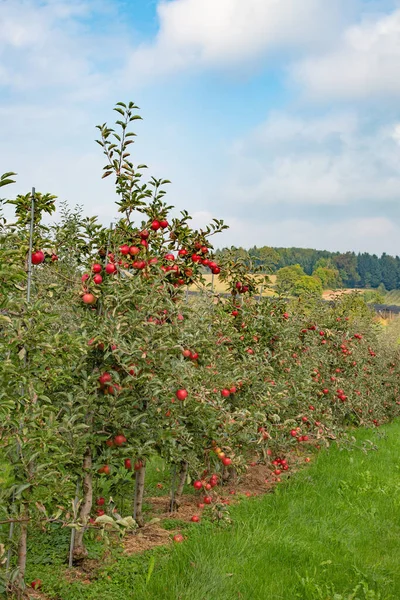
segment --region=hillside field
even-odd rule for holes
[[[212,274],[208,273],[203,276],[206,281],[206,285],[211,287],[213,283],[213,288],[216,293],[228,293],[227,287],[224,283],[220,281],[219,277],[216,274],[213,279]],[[353,292],[357,290],[351,289],[346,289],[342,290],[324,290],[322,297],[326,300],[332,299],[339,294],[347,294]],[[262,295],[264,297],[270,297],[276,295],[276,294],[273,288],[276,284],[276,275],[269,275],[270,283],[270,287],[264,287]],[[192,291],[195,291],[199,288],[195,285],[191,285],[189,289]],[[398,291],[398,301],[400,304],[400,291]]]

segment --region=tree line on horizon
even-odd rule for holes
[[[348,252],[343,253],[312,249],[291,247],[287,248],[265,246],[261,247],[254,246],[248,250],[241,248],[224,248],[216,251],[216,255],[230,254],[234,259],[248,262],[250,270],[261,269],[266,272],[277,273],[283,268],[299,265],[306,276],[320,277],[324,289],[332,289],[341,287],[366,289],[381,287],[388,291],[400,288],[400,257],[383,253],[380,257],[375,254]]]

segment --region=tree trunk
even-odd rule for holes
[[[22,597],[22,591],[24,587],[23,583],[24,581],[26,568],[27,556],[27,538],[28,522],[22,522],[20,526],[19,538],[18,545],[18,564],[18,598]],[[29,512],[28,504],[24,503],[23,507],[22,518],[27,520]]]
[[[87,448],[84,456],[83,465],[83,470],[84,474],[83,479],[83,499],[79,513],[79,521],[81,524],[81,528],[75,533],[73,556],[75,560],[81,560],[87,556],[87,551],[85,547],[83,539],[87,523],[91,513],[93,498],[92,471],[92,456],[90,448]]]
[[[29,502],[27,498],[31,495],[31,490],[30,488],[25,491],[26,496],[22,503],[22,508],[21,517],[23,520],[21,523],[18,544],[18,588],[17,593],[19,598],[23,596],[25,574],[26,570],[27,556],[27,546],[28,526],[28,522],[30,514]],[[34,467],[33,463],[29,461],[27,469],[27,473],[28,481],[31,482],[33,477]]]
[[[142,513],[142,508],[144,492],[145,476],[145,472],[146,468],[144,463],[143,465],[136,473],[135,493],[134,504],[134,518],[140,528],[144,525],[144,521]]]
[[[187,461],[183,460],[181,462],[181,466],[178,478],[178,485],[176,491],[172,490],[171,494],[170,513],[178,509],[180,505],[179,501],[182,495],[187,476],[188,470],[188,465]]]
[[[223,484],[232,483],[237,480],[237,474],[235,468],[231,466],[229,467],[224,466],[223,468],[222,475],[222,482]]]
[[[181,469],[179,474],[178,487],[176,491],[176,497],[181,497],[183,492],[184,486],[185,485],[188,471],[188,465],[187,461],[183,460],[181,463]]]

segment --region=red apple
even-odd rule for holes
[[[107,383],[111,382],[112,378],[111,374],[107,372],[105,372],[99,377],[99,381],[101,385],[105,385]]]
[[[85,304],[95,304],[96,300],[95,296],[93,294],[89,293],[85,293],[84,295],[83,293],[82,299]]]
[[[179,389],[176,393],[176,395],[177,399],[182,401],[186,399],[188,397],[188,393],[187,390],[183,389]]]
[[[116,446],[122,446],[127,441],[125,437],[121,433],[114,438],[114,442]]]
[[[43,263],[45,259],[45,255],[44,255],[43,251],[39,250],[32,253],[31,258],[31,260],[32,264],[37,265]]]
[[[116,272],[117,268],[114,263],[108,263],[105,268],[106,273],[108,274],[112,274]]]
[[[132,266],[137,269],[140,270],[144,269],[146,266],[146,262],[143,260],[138,260],[133,262]]]

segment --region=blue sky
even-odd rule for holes
[[[132,152],[134,161],[148,164],[151,175],[172,179],[168,199],[179,209],[188,208],[199,227],[214,217],[223,218],[231,228],[219,238],[218,245],[262,245],[316,247],[322,249],[399,253],[400,219],[400,0],[96,0],[0,0],[0,172],[15,170],[19,175],[11,193],[26,193],[33,184],[40,191],[53,193],[73,204],[81,204],[88,214],[98,214],[105,224],[116,217],[112,181],[100,179],[104,161],[95,139],[97,123],[112,122],[114,102],[134,100],[140,107],[144,121],[137,124],[138,137]]]

